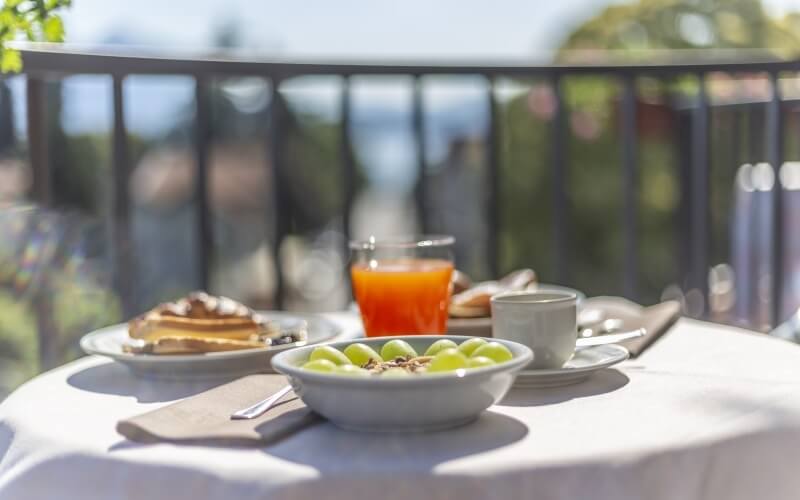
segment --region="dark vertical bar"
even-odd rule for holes
[[[764,127],[761,105],[759,104],[748,103],[743,105],[747,111],[748,115],[748,148],[749,162],[754,165],[764,161],[763,145],[764,137],[763,135]]]
[[[772,208],[771,283],[771,323],[774,328],[783,320],[782,312],[783,290],[783,252],[784,248],[783,219],[783,186],[780,179],[780,170],[783,163],[783,117],[781,107],[781,94],[777,73],[770,73],[770,82],[772,89],[772,96],[767,105],[766,114],[767,125],[765,142],[767,151],[767,159],[774,172],[774,183],[771,195]]]
[[[709,106],[704,74],[697,74],[699,86],[696,106],[693,111],[692,118],[692,133],[691,156],[692,177],[691,194],[692,198],[691,219],[691,267],[692,287],[701,291],[704,302],[700,310],[701,316],[705,314],[708,297],[708,281],[710,230],[710,185],[709,181],[710,161],[709,138]]]
[[[424,124],[423,81],[420,76],[415,76],[413,81],[412,124],[413,134],[415,139],[417,162],[417,181],[415,187],[415,198],[418,217],[418,221],[421,233],[425,234],[429,232],[428,202],[427,201],[426,186],[427,182],[426,175],[426,150],[427,146],[426,141]]]
[[[567,111],[563,93],[561,76],[556,76],[553,80],[552,86],[556,105],[555,115],[552,124],[552,142],[553,194],[553,216],[555,251],[554,267],[556,281],[560,284],[569,284],[569,227],[568,201],[566,192],[568,168],[567,147],[568,134],[567,123]]]
[[[14,112],[10,89],[7,84],[4,78],[0,74],[0,154],[5,154],[17,145],[17,140],[14,125]]]
[[[624,187],[623,219],[624,223],[624,265],[623,288],[624,295],[631,300],[637,300],[638,254],[637,248],[638,234],[638,205],[637,201],[638,187],[638,172],[637,161],[638,147],[636,105],[636,90],[634,76],[625,76],[623,83],[622,116],[622,152]]]
[[[53,190],[48,147],[48,126],[46,84],[44,80],[28,75],[26,88],[27,125],[29,158],[32,176],[31,196],[34,201],[46,207],[53,204]],[[53,298],[51,293],[50,274],[45,272],[42,276],[37,291],[32,298],[32,305],[35,312],[38,344],[39,368],[43,371],[55,366],[58,346],[56,336],[58,331],[53,316]]]
[[[197,251],[199,287],[206,290],[209,285],[210,258],[213,244],[211,229],[208,178],[209,167],[208,162],[209,151],[212,135],[210,118],[210,100],[207,82],[200,77],[196,77],[196,84],[195,153],[196,157],[195,190],[195,199],[197,214],[197,229],[198,247]]]
[[[126,317],[132,316],[136,309],[133,300],[132,277],[134,276],[130,235],[130,208],[129,189],[130,167],[127,132],[125,123],[123,87],[124,77],[117,75],[113,75],[113,105],[112,168],[111,211],[109,225],[109,230],[111,238],[111,250],[114,281],[114,287],[120,299]]]
[[[351,133],[351,113],[352,109],[351,102],[351,81],[349,77],[345,76],[342,83],[342,89],[340,106],[341,118],[340,143],[341,165],[343,170],[344,192],[343,227],[345,238],[349,240],[352,236],[351,218],[356,186],[356,168]]]
[[[281,261],[280,249],[285,238],[289,233],[289,225],[291,213],[290,200],[288,196],[288,183],[284,153],[287,136],[286,125],[286,110],[280,92],[281,80],[275,77],[272,82],[271,100],[269,110],[270,116],[268,148],[272,172],[272,194],[275,204],[270,208],[274,210],[275,230],[273,249],[273,259],[275,264],[276,276],[275,305],[280,309],[284,307],[286,295],[285,284],[285,278]]]
[[[31,198],[42,205],[48,206],[52,204],[52,183],[48,149],[47,111],[46,100],[46,83],[41,79],[28,74],[26,88],[27,126],[29,158],[32,175]]]
[[[690,288],[691,264],[691,230],[692,196],[691,197],[692,175],[691,129],[692,123],[691,109],[680,109],[679,104],[673,101],[672,109],[672,118],[675,124],[672,128],[675,147],[675,169],[679,185],[680,200],[674,215],[674,227],[673,236],[675,255],[674,263],[677,270],[675,277],[676,281],[685,289]]]
[[[491,276],[496,277],[500,276],[499,261],[500,220],[499,203],[499,172],[500,168],[499,147],[499,118],[494,89],[494,80],[489,78],[487,84],[488,117],[487,160],[486,194],[487,212],[487,223],[486,254]]]
[[[731,139],[730,146],[732,153],[732,162],[730,166],[738,171],[738,168],[742,165],[743,161],[742,140],[741,141],[742,131],[742,114],[738,106],[731,108]]]

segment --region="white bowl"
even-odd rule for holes
[[[316,372],[300,368],[316,346],[299,347],[276,355],[272,360],[273,369],[287,376],[295,392],[307,406],[340,427],[353,430],[391,432],[426,431],[450,428],[473,421],[484,410],[501,399],[513,384],[518,372],[530,363],[534,354],[527,346],[511,341],[493,340],[506,346],[513,354],[513,360],[488,367],[440,373],[426,373],[405,378],[353,377]],[[445,335],[413,335],[349,340],[325,344],[341,350],[351,343],[362,342],[379,352],[382,345],[390,340],[399,339],[406,341],[421,355],[431,343],[441,339],[449,339],[458,344],[472,337]]]

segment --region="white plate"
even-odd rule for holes
[[[263,311],[265,317],[281,322],[282,329],[291,327],[302,321],[307,322],[307,340],[273,347],[198,354],[172,355],[134,354],[123,352],[123,345],[129,340],[127,324],[120,324],[107,327],[85,335],[80,342],[81,348],[88,354],[94,354],[108,357],[125,365],[136,375],[148,378],[167,379],[191,379],[230,378],[258,372],[271,372],[270,359],[277,353],[296,347],[328,341],[339,335],[340,329],[333,323],[319,316]]]
[[[569,361],[563,367],[558,369],[524,370],[519,373],[513,387],[534,388],[557,387],[579,383],[585,380],[598,370],[612,366],[625,360],[630,356],[626,348],[618,345],[611,344],[584,348],[577,351]]]

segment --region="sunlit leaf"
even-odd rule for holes
[[[45,20],[43,24],[43,30],[46,40],[50,42],[59,42],[63,41],[64,30],[61,18],[56,15]]]
[[[0,66],[0,71],[5,72],[12,71],[17,72],[21,70],[21,58],[19,54],[13,51],[4,50],[7,42],[25,37],[31,41],[61,42],[64,38],[64,28],[62,20],[57,14],[57,10],[71,5],[71,0],[39,0],[35,1],[27,0],[4,0],[0,8],[0,52],[2,59]]]
[[[65,7],[69,7],[71,4],[71,0],[49,0],[46,4],[48,10],[54,10],[58,8]]]
[[[14,73],[20,72],[22,68],[22,60],[19,52],[15,50],[6,48],[2,50],[2,56],[0,56],[0,71],[7,73],[11,72]]]
[[[3,9],[5,10],[0,11],[0,27],[12,27],[16,22],[15,16],[11,10],[7,10]]]

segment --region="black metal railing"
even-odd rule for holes
[[[515,64],[363,64],[142,57],[26,47],[22,52],[27,84],[28,135],[31,167],[34,174],[33,196],[45,205],[51,199],[52,189],[48,167],[48,146],[44,128],[45,112],[44,78],[78,74],[101,74],[113,77],[113,174],[112,232],[117,290],[123,299],[129,297],[132,277],[128,184],[131,171],[124,114],[123,80],[129,75],[189,75],[195,79],[196,124],[194,146],[197,167],[195,185],[200,285],[207,286],[212,238],[208,197],[209,143],[211,139],[209,99],[209,80],[214,77],[256,75],[270,80],[273,94],[268,141],[273,175],[274,210],[277,215],[274,248],[275,253],[290,230],[286,219],[287,167],[284,148],[287,110],[278,97],[282,82],[294,77],[312,75],[335,75],[344,79],[341,97],[341,169],[344,186],[343,232],[349,236],[351,226],[349,217],[355,195],[356,169],[351,132],[351,77],[363,75],[403,75],[413,77],[412,126],[419,180],[414,193],[422,230],[426,230],[428,207],[424,177],[427,147],[423,119],[422,78],[429,75],[479,75],[487,79],[490,117],[486,182],[488,205],[487,253],[492,273],[498,272],[500,213],[498,209],[500,173],[498,147],[500,137],[494,88],[496,78],[540,78],[551,82],[556,102],[549,156],[552,172],[555,277],[558,282],[570,283],[572,218],[567,190],[570,161],[568,154],[568,123],[564,92],[564,78],[580,75],[600,75],[618,79],[622,87],[620,143],[624,194],[622,211],[624,269],[622,279],[624,295],[636,299],[639,290],[637,271],[639,263],[637,193],[639,176],[636,80],[642,77],[672,78],[691,74],[697,78],[699,91],[685,111],[681,122],[689,126],[689,135],[683,138],[689,185],[684,186],[689,211],[686,216],[688,286],[708,294],[710,232],[710,114],[712,106],[706,86],[707,75],[713,71],[734,74],[762,73],[768,75],[773,97],[755,104],[766,108],[766,158],[777,171],[782,162],[783,138],[782,99],[777,83],[779,74],[800,71],[800,60],[779,60],[752,54],[702,61],[601,64],[561,64],[539,65]],[[779,322],[783,283],[783,236],[781,188],[773,190],[772,311],[773,324]],[[284,280],[278,264],[277,301],[280,305],[284,291]]]

